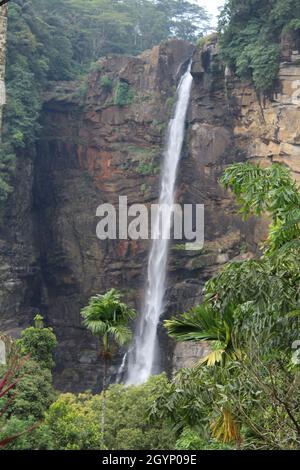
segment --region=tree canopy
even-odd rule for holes
[[[278,75],[280,56],[280,43],[282,34],[292,30],[300,32],[300,5],[298,0],[227,0],[221,13],[219,21],[220,42],[222,55],[224,59],[237,73],[242,79],[252,79],[258,90],[264,92],[269,91]]]
[[[179,341],[206,340],[210,344],[211,354],[192,369],[182,370],[162,393],[152,408],[152,416],[172,419],[177,429],[185,432],[185,442],[189,439],[192,445],[203,445],[197,436],[209,442],[214,439],[246,448],[261,448],[286,449],[299,448],[300,442],[299,387],[299,361],[293,359],[292,345],[297,344],[300,328],[299,279],[299,250],[300,226],[298,213],[300,205],[299,192],[286,167],[274,163],[269,169],[248,163],[229,166],[222,179],[223,186],[233,190],[244,216],[269,214],[273,221],[261,258],[229,262],[221,272],[207,282],[204,291],[204,303],[179,317],[164,322],[169,334]]]
[[[170,37],[175,37],[195,42],[209,27],[209,16],[204,8],[192,1],[182,0],[50,0],[15,0],[9,4],[8,15],[7,66],[6,80],[8,97],[4,115],[3,142],[0,146],[0,201],[5,202],[12,189],[12,177],[15,169],[16,155],[22,154],[22,149],[33,145],[40,128],[38,120],[42,104],[41,95],[49,81],[66,80],[77,78],[88,71],[92,63],[105,55],[114,53],[135,55],[153,46]]]

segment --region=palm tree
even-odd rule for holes
[[[83,324],[92,334],[102,340],[102,355],[104,359],[103,388],[102,413],[102,437],[104,441],[105,419],[106,405],[105,401],[106,397],[107,377],[107,373],[108,361],[112,358],[113,354],[112,345],[116,343],[118,346],[123,346],[131,342],[132,336],[132,331],[128,325],[130,321],[136,317],[136,311],[130,308],[121,301],[121,295],[116,289],[112,289],[102,295],[98,295],[91,297],[88,305],[80,311],[83,318]]]
[[[179,317],[174,317],[163,322],[170,336],[180,342],[194,341],[192,342],[205,341],[211,342],[212,350],[206,357],[201,360],[201,364],[214,365],[217,363],[224,362],[226,357],[232,357],[236,354],[232,342],[233,318],[233,310],[229,305],[222,314],[207,303],[205,303],[191,309]]]
[[[240,357],[241,353],[235,346],[233,340],[233,319],[234,309],[230,304],[221,312],[214,308],[207,302],[206,302],[182,314],[179,318],[175,317],[164,322],[169,335],[178,341],[184,342],[191,341],[208,341],[212,347],[210,353],[200,361],[200,368],[205,364],[208,366],[214,366],[219,362],[222,366],[226,366],[227,360],[234,360]],[[240,443],[240,429],[239,425],[235,420],[229,407],[225,404],[220,411],[220,415],[211,425],[212,435],[218,439],[222,439],[225,443],[235,440],[239,449]]]

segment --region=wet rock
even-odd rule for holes
[[[182,41],[168,41],[138,57],[113,56],[100,60],[99,68],[89,75],[87,94],[78,98],[77,84],[61,84],[60,90],[49,90],[46,95],[41,123],[43,131],[36,149],[29,149],[20,155],[14,192],[9,200],[7,216],[0,229],[0,328],[17,336],[22,328],[30,324],[38,311],[44,315],[46,322],[54,328],[59,343],[56,353],[55,385],[62,390],[101,390],[103,365],[96,340],[81,325],[80,310],[92,295],[115,287],[125,293],[125,301],[141,310],[150,242],[146,241],[117,240],[101,241],[96,238],[96,210],[99,205],[107,202],[117,205],[119,196],[127,196],[129,205],[139,202],[149,205],[157,200],[165,133],[172,111],[177,83],[193,52],[193,69],[194,81],[183,154],[177,182],[177,201],[181,204],[205,204],[205,243],[202,252],[190,252],[172,242],[170,253],[166,311],[159,327],[160,366],[169,371],[190,364],[206,352],[206,345],[177,345],[174,353],[174,343],[167,336],[163,326],[163,319],[182,312],[201,301],[204,283],[229,260],[254,256],[261,240],[265,239],[268,222],[258,223],[253,217],[246,223],[241,220],[231,194],[220,188],[219,178],[228,164],[250,158],[268,166],[272,160],[287,163],[299,180],[300,107],[298,101],[298,86],[300,82],[300,66],[296,61],[283,63],[280,74],[281,93],[261,103],[252,86],[240,83],[232,74],[227,74],[219,59],[217,41],[213,38],[202,50]],[[127,105],[119,106],[116,102],[116,86],[121,81],[126,82],[131,92]],[[117,350],[110,369],[111,381],[115,379],[123,352]],[[113,85],[109,90],[101,85],[103,77],[108,77]]]

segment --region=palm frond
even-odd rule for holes
[[[225,344],[229,342],[230,333],[229,332],[232,326],[233,320],[233,316],[230,308],[227,308],[223,315],[207,304],[202,304],[181,315],[180,317],[167,320],[164,323],[169,335],[179,341],[220,341]]]
[[[207,355],[199,361],[199,365],[206,365],[209,367],[214,367],[215,365],[223,362],[224,357],[226,353],[225,349],[222,348],[217,350],[212,351]]]
[[[225,407],[221,415],[211,424],[211,428],[213,437],[220,441],[224,443],[228,443],[233,442],[240,443],[241,439],[240,427],[234,418],[230,410]]]
[[[131,329],[127,326],[126,325],[118,324],[119,325],[114,325],[110,326],[108,330],[108,334],[111,335],[119,346],[123,346],[127,344],[131,341],[132,337],[132,333]]]
[[[115,340],[115,342],[121,346],[126,344],[131,340],[132,336],[128,323],[136,317],[136,311],[121,301],[121,293],[114,289],[113,289],[102,295],[96,295],[91,297],[88,305],[80,311],[83,319],[83,323],[93,335],[101,337],[107,335]]]
[[[84,320],[83,324],[84,324],[91,333],[96,336],[103,336],[108,331],[108,327],[107,323],[103,322],[100,320]]]

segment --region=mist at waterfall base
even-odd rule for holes
[[[174,114],[168,126],[167,142],[164,154],[164,161],[161,180],[161,187],[159,201],[160,206],[169,208],[166,214],[164,210],[164,224],[160,224],[160,213],[158,212],[154,228],[154,235],[148,261],[147,280],[145,293],[144,306],[135,334],[132,346],[124,358],[121,368],[125,368],[125,363],[127,358],[127,376],[125,381],[126,385],[138,385],[144,383],[155,372],[153,369],[157,347],[157,328],[165,307],[164,301],[166,288],[166,281],[169,244],[168,236],[170,232],[172,220],[172,206],[175,200],[176,177],[184,140],[185,124],[193,80],[191,73],[191,61],[188,69],[181,79],[177,91],[177,96]],[[122,369],[118,372],[122,374]]]

